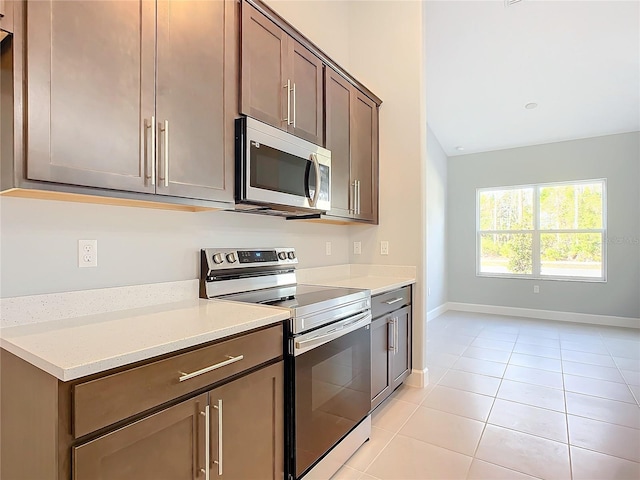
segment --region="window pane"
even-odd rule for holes
[[[532,274],[532,234],[483,234],[480,236],[481,246],[480,273],[526,274]]]
[[[553,186],[545,186],[540,188],[540,229],[598,229],[603,228],[602,210],[603,206],[602,189],[602,181],[597,183]]]
[[[541,234],[541,275],[547,275],[573,277],[603,277],[602,264],[602,233],[571,233],[553,234]]]
[[[528,230],[533,229],[533,188],[524,188],[522,189],[511,189],[488,191],[481,191],[479,197],[479,206],[480,230]]]

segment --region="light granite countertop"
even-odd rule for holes
[[[289,311],[285,309],[224,301],[196,299],[139,308],[6,328],[0,329],[0,346],[63,381],[68,381],[157,356],[222,338],[279,322],[289,318]]]
[[[351,264],[298,270],[297,275],[298,283],[365,289],[370,290],[372,296],[391,291],[415,283],[415,267],[370,265],[363,265]]]
[[[1,299],[0,346],[63,381],[68,381],[244,332],[289,319],[289,310],[270,306],[246,304],[227,301],[197,299],[198,280],[40,295]],[[416,267],[351,264],[297,270],[297,283],[366,289],[375,295],[416,283]]]

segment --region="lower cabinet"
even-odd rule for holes
[[[0,451],[0,478],[15,480],[203,480],[220,477],[231,480],[283,480],[285,468],[283,324],[277,324],[237,336],[143,362],[67,382],[63,382],[5,350],[0,349],[0,437],[3,447]]]
[[[221,476],[226,479],[240,480],[255,479],[284,479],[284,378],[283,361],[277,363],[215,389],[209,392],[210,420],[210,459],[211,477]]]
[[[228,479],[282,479],[284,475],[284,430],[283,363],[282,361],[183,402],[74,448],[73,455],[74,480],[162,479],[181,480],[205,478],[207,468],[211,476],[222,476]],[[251,461],[247,461],[247,454],[251,454]]]
[[[79,480],[119,480],[127,478],[136,479],[159,479],[188,480],[205,477],[205,410],[207,403],[207,395],[205,394],[181,403],[84,444],[74,448],[73,457],[73,478]]]
[[[371,335],[372,346],[371,351],[371,410],[375,409],[382,402],[408,377],[411,371],[411,357],[412,353],[411,342],[412,319],[411,310],[411,295],[410,286],[396,291],[372,297],[372,310],[374,318],[372,322]],[[394,308],[397,301],[400,308]]]

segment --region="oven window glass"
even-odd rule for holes
[[[273,148],[261,143],[257,146],[255,142],[250,142],[250,183],[252,187],[264,189],[303,197],[312,196],[315,189],[316,181],[315,170],[311,161]],[[328,167],[326,174],[321,173],[321,176],[328,175]],[[309,185],[310,192],[306,192]]]
[[[370,329],[364,327],[296,357],[295,358],[296,472],[299,477],[337,443],[368,414],[371,402],[370,371]]]

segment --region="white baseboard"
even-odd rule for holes
[[[444,313],[448,310],[449,310],[449,304],[445,302],[439,306],[427,312],[427,322],[428,322],[438,317]]]
[[[455,302],[447,302],[446,306],[448,310],[482,313],[543,319],[548,320],[571,322],[632,328],[640,328],[640,318],[624,317],[557,311],[490,305],[474,304]]]
[[[429,384],[428,377],[428,368],[423,369],[425,370],[420,370],[412,369],[411,374],[407,378],[404,383],[409,386],[413,387],[422,388]]]

